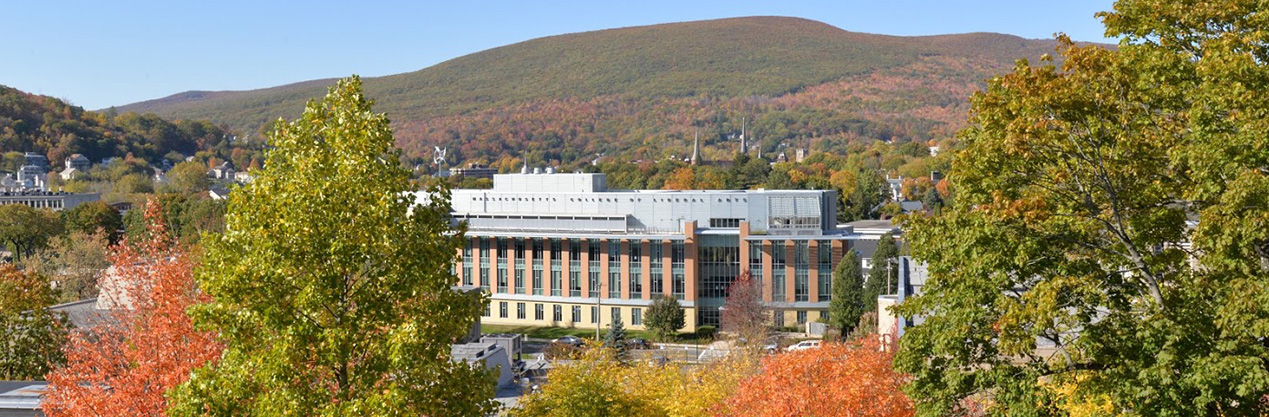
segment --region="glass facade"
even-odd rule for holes
[[[588,264],[589,297],[599,298],[601,288],[600,284],[601,274],[601,254],[600,243],[597,241],[592,241],[588,243],[588,249],[589,257]]]
[[[787,247],[779,242],[775,242],[771,248],[772,266],[772,276],[771,281],[773,302],[782,302],[786,301],[786,293],[785,280],[787,272],[786,269]]]
[[[508,253],[507,248],[507,239],[496,239],[496,252],[498,257],[498,261],[496,265],[497,275],[497,291],[500,293],[508,293],[508,283],[507,279],[508,275],[507,266],[507,257]]]
[[[809,246],[807,241],[795,241],[794,246],[795,262],[794,266],[795,278],[795,301],[800,302],[809,301]]]
[[[492,276],[490,273],[490,265],[491,261],[490,252],[490,239],[482,238],[478,238],[480,242],[479,262],[480,268],[479,284],[481,289],[486,292],[489,292]]]
[[[629,243],[629,268],[628,272],[629,282],[629,295],[631,299],[641,298],[643,289],[642,280],[642,246],[641,242],[635,241]]]
[[[557,239],[550,240],[550,296],[561,296],[562,294],[562,242]]]
[[[472,265],[473,263],[471,241],[469,239],[463,249],[462,276],[462,285],[467,286],[473,286],[473,281]]]
[[[759,283],[759,288],[765,288],[765,284],[763,281],[763,275],[762,256],[763,246],[761,241],[751,242],[749,246],[749,268],[751,279]]]
[[[650,244],[649,262],[650,284],[650,292],[653,298],[664,294],[663,264],[664,246],[662,242],[655,241]]]
[[[525,294],[524,276],[525,272],[525,242],[521,239],[515,239],[514,242],[515,253],[514,266],[514,286],[516,293]]]
[[[679,300],[685,300],[685,278],[684,274],[685,254],[685,245],[683,241],[679,240],[672,241],[671,251],[672,296]]]
[[[570,297],[581,297],[581,245],[580,241],[575,239],[570,241],[569,245],[569,276],[568,285]]]
[[[739,256],[739,248],[734,246],[712,247],[702,245],[699,249],[698,269],[699,277],[698,298],[725,298],[731,284],[740,271]]]
[[[533,257],[532,262],[532,274],[531,278],[533,295],[543,295],[543,240],[534,238],[531,243],[532,253]]]
[[[818,242],[818,251],[817,255],[818,263],[818,298],[820,302],[831,301],[832,285],[832,272],[833,268],[832,261],[832,241],[823,240]]]
[[[608,256],[609,278],[608,287],[609,291],[608,298],[620,298],[621,281],[620,242],[616,240],[610,240],[608,243]]]

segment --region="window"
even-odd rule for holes
[[[756,282],[759,283],[759,288],[764,288],[766,284],[763,282],[764,274],[762,262],[763,242],[752,242],[749,246],[749,269],[751,278]],[[760,290],[760,292],[765,292],[765,290]]]
[[[724,246],[718,247],[702,245],[699,250],[699,257],[698,261],[700,278],[698,289],[698,297],[705,298],[725,298],[731,284],[740,271],[739,256],[739,246]]]
[[[540,321],[544,321],[544,308],[543,304],[539,303],[535,303],[534,312],[534,320]]]
[[[490,271],[490,239],[478,238],[480,243],[479,262],[480,272],[479,281],[479,285],[484,292],[489,292],[491,278]]]
[[[598,323],[599,313],[598,307],[594,306],[592,306],[591,308],[590,306],[591,314],[591,323],[594,324]]]
[[[773,297],[773,301],[782,302],[786,301],[786,295],[785,280],[787,273],[786,266],[787,252],[787,247],[781,244],[772,246],[772,275],[771,282]]]
[[[526,318],[525,303],[517,303],[517,309],[516,318],[522,320]]]
[[[785,326],[784,317],[784,312],[776,309],[773,313],[773,325],[777,328],[781,328]]]
[[[462,285],[467,286],[473,286],[473,269],[472,265],[473,261],[472,254],[472,249],[470,241],[469,239],[463,249],[463,262]]]
[[[796,314],[797,324],[802,325],[806,324],[807,320],[807,316],[808,316],[806,311],[797,311]]]
[[[685,247],[684,242],[680,240],[672,241],[671,250],[671,254],[672,294],[676,299],[681,300],[685,299],[684,295],[685,291],[684,266],[685,258]]]
[[[711,218],[709,222],[711,228],[739,228],[742,219],[736,218]]]
[[[581,318],[581,306],[573,306],[571,313],[571,321],[574,323],[580,323],[582,319]]]
[[[575,239],[570,241],[569,262],[569,280],[568,284],[570,297],[581,297],[581,245],[580,241]]]
[[[562,306],[558,305],[553,305],[553,315],[552,320],[555,322],[560,322],[563,320],[562,311]]]
[[[629,280],[629,290],[631,298],[640,298],[643,290],[642,281],[642,242],[631,242],[629,245],[629,268],[628,272]]]
[[[631,324],[637,326],[642,325],[642,319],[641,308],[633,308],[632,311],[632,317]]]
[[[483,317],[491,317],[491,313],[492,305],[486,302],[484,310]]]
[[[532,239],[532,252],[533,256],[532,265],[532,295],[543,295],[543,241],[540,239]]]
[[[809,247],[807,241],[798,241],[794,243],[795,263],[795,301],[800,302],[809,301]]]
[[[609,281],[608,285],[609,291],[609,298],[620,298],[621,278],[620,246],[620,241],[610,240],[608,243],[608,253]]]
[[[649,263],[649,270],[651,287],[650,292],[653,297],[659,296],[664,294],[663,263],[663,253],[664,246],[662,242],[658,241],[653,241],[650,246]]]
[[[507,318],[508,316],[508,307],[507,302],[500,302],[499,305],[500,309],[499,310],[499,317],[502,318]]]
[[[562,243],[559,239],[555,239],[550,242],[551,247],[550,256],[550,295],[555,296],[561,296],[562,290],[562,271],[561,273],[562,263],[561,259],[562,251]]]
[[[818,242],[818,251],[817,255],[818,261],[818,300],[822,302],[831,300],[832,284],[832,265],[831,261],[832,255],[832,242],[827,240],[823,240]]]
[[[599,242],[590,242],[587,249],[589,254],[588,263],[589,297],[599,298],[600,294],[601,270],[600,272],[601,264]]]
[[[613,322],[614,322],[620,319],[620,317],[621,311],[619,307],[612,307],[611,310],[611,318]]]

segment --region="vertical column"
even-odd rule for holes
[[[651,268],[650,261],[651,251],[650,249],[651,245],[648,239],[642,239],[639,243],[641,246],[640,260],[641,270],[641,290],[640,298],[647,300],[651,299]]]
[[[621,299],[631,299],[630,289],[631,279],[629,275],[630,251],[629,249],[630,243],[628,239],[621,239],[619,256],[620,262],[620,274],[621,278],[620,293]]]
[[[590,291],[590,267],[589,256],[590,239],[582,239],[580,248],[581,252],[580,264],[581,270],[580,274],[582,293],[582,297],[589,297]]]
[[[795,269],[797,262],[795,254],[794,242],[790,239],[785,239],[783,250],[786,250],[786,258],[785,296],[785,300],[776,300],[783,302],[793,302],[796,298],[796,291],[795,286],[797,279]]]
[[[673,281],[672,240],[668,239],[665,239],[661,242],[662,246],[662,261],[663,271],[662,275],[663,285],[663,295],[672,297],[673,291]]]
[[[818,245],[818,240],[811,240],[808,246],[809,256],[808,291],[808,302],[819,302],[819,277],[818,273],[819,261],[819,250],[830,250],[826,247],[822,248]]]
[[[684,273],[685,277],[685,301],[695,301],[697,298],[697,289],[699,277],[697,267],[697,256],[696,221],[689,221],[684,223],[685,245]]]
[[[763,240],[759,243],[762,247],[762,261],[763,275],[766,280],[766,284],[762,289],[762,298],[764,302],[772,302],[774,287],[772,286],[774,274],[773,273],[773,261],[772,252],[775,248],[770,240]]]

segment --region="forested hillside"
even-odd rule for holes
[[[779,17],[749,17],[614,29],[541,38],[471,54],[411,73],[365,79],[366,91],[393,120],[399,142],[410,158],[428,158],[433,144],[450,148],[450,161],[511,164],[527,151],[534,163],[590,161],[599,153],[616,160],[658,159],[689,154],[693,136],[700,134],[707,158],[730,158],[738,144],[727,140],[740,131],[741,117],[747,117],[764,152],[778,152],[789,146],[838,151],[856,139],[914,141],[948,138],[964,122],[967,96],[992,75],[1008,70],[1018,58],[1035,58],[1052,50],[1054,42],[987,33],[917,37],[904,37],[854,33],[811,20]],[[322,95],[329,80],[316,80],[268,89],[239,92],[189,92],[120,108],[153,113],[172,118],[203,118],[255,133],[278,117],[295,118],[306,99]]]
[[[170,121],[152,114],[101,112],[88,111],[55,98],[30,94],[0,84],[0,152],[35,152],[46,155],[56,166],[67,156],[78,153],[84,155],[96,164],[106,158],[132,156],[155,162],[174,152],[189,157],[199,151],[211,151],[229,156],[232,137],[222,127],[207,121],[178,120]]]

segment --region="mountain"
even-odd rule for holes
[[[1054,50],[1055,42],[988,33],[909,37],[856,33],[811,20],[783,17],[747,17],[613,29],[540,38],[463,56],[415,72],[364,79],[366,92],[393,121],[400,143],[410,157],[425,157],[433,145],[450,147],[451,161],[506,162],[528,150],[530,158],[573,162],[604,154],[632,159],[658,158],[690,152],[692,138],[701,134],[707,157],[728,157],[735,147],[728,139],[740,132],[741,117],[747,118],[760,147],[767,152],[806,146],[830,151],[857,139],[930,141],[948,137],[963,123],[967,109],[965,99],[993,74],[1009,70],[1017,58],[1034,58]],[[206,119],[248,132],[261,130],[276,117],[296,118],[306,100],[322,95],[333,80],[316,80],[252,91],[194,91],[119,107],[121,111],[151,112],[169,118]]]

